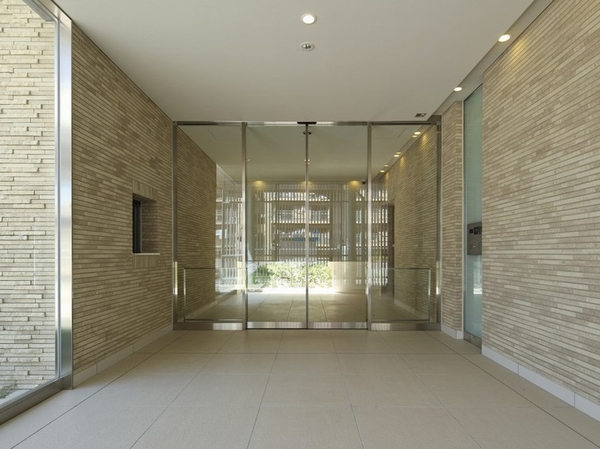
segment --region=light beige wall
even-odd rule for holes
[[[442,258],[442,282],[441,317],[442,325],[459,336],[463,329],[463,212],[463,102],[455,102],[442,116],[442,146],[441,150],[442,166]]]
[[[55,377],[55,195],[54,88],[54,23],[44,21],[20,0],[0,0],[0,166],[0,387],[31,388]]]
[[[484,232],[483,237],[483,342],[486,347],[600,405],[600,104],[600,5],[597,0],[556,0],[544,12],[486,73],[484,78],[483,207]]]
[[[73,310],[74,372],[78,373],[157,331],[170,325],[172,304],[171,241],[171,121],[142,91],[75,26],[73,33]],[[138,194],[155,201],[155,230],[161,237],[153,250],[161,254],[154,256],[134,256],[132,252],[132,194]]]
[[[188,319],[215,300],[215,285],[216,273],[215,269],[216,246],[216,165],[185,133],[178,130],[178,143],[177,168],[178,172],[177,195],[178,212],[177,233],[179,279],[179,292],[183,292],[183,270],[186,269],[187,289],[186,314]],[[179,301],[181,318],[183,301]]]
[[[431,268],[431,292],[428,304],[422,300],[416,305],[417,311],[424,312],[429,307],[430,321],[436,322],[436,300],[437,233],[437,126],[430,126],[402,156],[388,173],[389,200],[394,206],[394,216],[395,266],[397,275],[395,281],[395,298],[401,298],[415,296],[416,289],[423,284],[422,273],[411,273],[397,269],[408,268]]]

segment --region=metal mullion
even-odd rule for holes
[[[241,194],[242,208],[240,220],[241,224],[241,235],[243,252],[242,257],[242,277],[241,282],[243,287],[242,294],[242,330],[247,329],[248,319],[248,308],[247,263],[248,248],[247,247],[247,232],[246,225],[247,221],[246,202],[247,201],[246,194],[247,160],[247,148],[246,131],[247,127],[246,123],[241,123],[241,135],[242,143],[241,147],[242,167],[242,182]]]
[[[372,124],[368,122],[367,129],[367,212],[367,279],[367,286],[366,290],[367,296],[367,329],[371,331],[372,317],[372,266],[373,262],[372,257],[372,246],[373,242],[372,229],[372,223],[373,213],[372,209],[373,205],[372,196],[372,160]]]
[[[310,225],[309,183],[309,131],[308,124],[305,124],[305,203],[305,280],[305,313],[306,329],[309,325],[309,286],[308,281],[310,243],[309,239]]]

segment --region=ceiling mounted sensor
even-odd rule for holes
[[[307,25],[311,25],[314,24],[317,20],[317,19],[316,15],[309,13],[305,13],[307,14],[303,14],[301,17],[302,22]]]
[[[426,117],[427,113],[419,112],[421,113],[418,113],[414,116],[418,118],[422,118]]]
[[[301,48],[305,51],[313,51],[315,48],[315,44],[310,42],[305,42],[301,44]]]

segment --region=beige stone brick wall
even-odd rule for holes
[[[32,388],[55,377],[55,193],[54,88],[54,23],[44,21],[20,0],[0,0],[0,155],[0,387]]]
[[[182,131],[178,130],[177,140],[178,144],[177,165],[178,180],[177,187],[177,238],[179,279],[179,290],[182,299],[179,303],[179,317],[183,317],[183,270],[186,269],[186,297],[186,317],[191,318],[215,300],[215,285],[216,273],[215,269],[216,247],[216,201],[217,175],[215,163]]]
[[[417,312],[427,314],[428,307],[430,322],[436,322],[436,315],[437,235],[437,126],[430,126],[390,170],[388,179],[390,203],[394,205],[395,223],[394,233],[395,247],[395,298],[420,297],[417,290],[422,287],[425,271],[411,273],[405,268],[429,268],[431,272],[431,288],[429,302],[420,301],[415,305]]]
[[[600,213],[600,5],[597,0],[555,0],[546,10],[486,73],[484,78],[483,219],[485,230],[483,237],[483,343],[514,361],[596,403],[600,403]]]
[[[455,102],[442,116],[442,146],[441,151],[442,165],[441,169],[442,197],[442,277],[441,319],[442,324],[454,331],[459,332],[463,330],[463,236],[464,232],[463,215],[463,102]]]
[[[75,26],[73,33],[73,310],[74,372],[78,373],[155,332],[168,326],[172,322],[171,179],[171,120]],[[161,236],[152,250],[160,255],[140,256],[132,254],[132,197],[146,192],[155,197],[155,233]]]

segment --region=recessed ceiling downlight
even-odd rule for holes
[[[507,42],[512,37],[508,34],[504,34],[497,40],[500,42]]]
[[[314,14],[308,13],[304,14],[301,17],[302,22],[307,25],[311,25],[315,23],[317,19],[317,18]]]
[[[463,88],[460,86],[458,86],[454,88],[455,93],[456,92],[458,92],[462,91]]]

